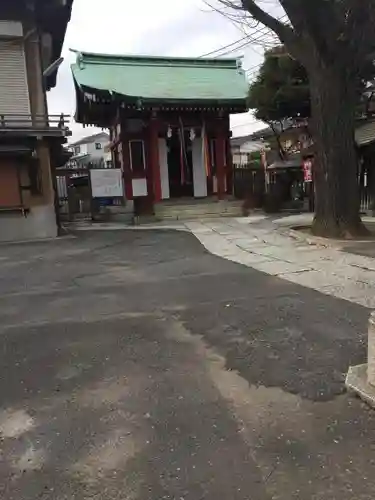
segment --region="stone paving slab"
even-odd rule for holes
[[[299,262],[299,260],[293,258],[293,254],[288,247],[276,246],[269,246],[263,245],[262,247],[258,247],[254,248],[253,253],[267,256],[272,257],[276,260],[287,262]]]
[[[283,273],[282,278],[300,285],[318,290],[331,295],[336,295],[338,289],[345,289],[354,284],[349,280],[333,274],[328,273],[324,273],[318,270],[313,269],[308,271],[299,273]],[[331,293],[331,289],[335,291],[335,293]]]
[[[235,262],[251,267],[258,268],[263,263],[275,263],[272,259],[265,256],[262,256],[250,253],[243,251],[245,252],[236,252],[226,257],[233,262]]]
[[[311,267],[318,271],[327,273],[358,282],[367,283],[375,283],[375,271],[372,271],[350,265],[340,265],[336,262],[332,260],[325,260],[323,261],[315,261],[310,263]]]
[[[301,265],[297,263],[293,263],[279,260],[275,260],[267,262],[261,262],[256,266],[257,270],[264,272],[271,275],[283,277],[283,275],[287,274],[291,274],[298,273],[299,276],[302,273],[307,273],[312,270],[305,265]]]
[[[250,237],[246,238],[243,234],[231,240],[234,244],[242,248],[246,249],[250,251],[257,245],[261,245],[258,240],[254,237]]]
[[[306,217],[295,216],[276,221],[265,217],[261,218],[257,216],[246,220],[234,219],[223,219],[212,222],[206,220],[197,225],[190,225],[189,229],[210,252],[214,254],[242,264],[268,274],[278,276],[293,283],[297,284],[371,308],[375,308],[375,258],[345,253],[336,248],[324,247],[318,245],[308,244],[304,241],[298,241],[291,237],[285,229],[291,223],[297,224],[302,222]]]
[[[346,286],[341,284],[336,286],[326,287],[326,289],[322,288],[322,292],[328,294],[337,298],[343,299],[361,305],[370,309],[375,309],[375,285],[371,285],[358,282],[350,282],[350,285]]]

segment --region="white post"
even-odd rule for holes
[[[196,137],[192,142],[192,151],[193,173],[194,197],[198,198],[203,197],[207,197],[207,177],[206,173],[203,159],[202,138]]]
[[[368,326],[368,356],[367,375],[368,383],[375,386],[375,312],[372,312],[369,319]]]
[[[373,408],[375,408],[375,311],[370,316],[368,323],[368,363],[349,367],[345,385],[349,391],[355,393]]]
[[[168,156],[166,139],[162,138],[159,138],[159,163],[160,167],[161,185],[161,191],[162,199],[169,199],[170,197],[169,177],[168,164]]]

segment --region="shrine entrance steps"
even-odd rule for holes
[[[192,199],[180,199],[178,200],[170,200],[159,203],[155,205],[155,218],[158,220],[168,220],[172,221],[181,220],[194,220],[208,218],[231,217],[238,217],[242,216],[242,208],[243,202],[240,200],[228,199],[224,200],[210,199],[204,199],[200,200]]]

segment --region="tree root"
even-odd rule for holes
[[[311,229],[313,235],[326,238],[352,240],[368,237],[371,233],[362,222],[359,218],[357,222],[350,222],[332,219],[321,219],[315,216]]]

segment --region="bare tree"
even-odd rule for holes
[[[290,21],[286,23],[274,17],[261,7],[261,0],[217,0],[224,11],[230,10],[244,15],[246,20],[250,16],[270,29],[276,34],[292,56],[298,60],[306,68],[310,83],[313,130],[316,152],[315,172],[316,202],[316,211],[313,226],[313,232],[318,235],[333,237],[354,237],[366,232],[359,215],[359,198],[357,178],[357,161],[354,138],[356,101],[359,84],[375,50],[375,0],[278,0]]]

